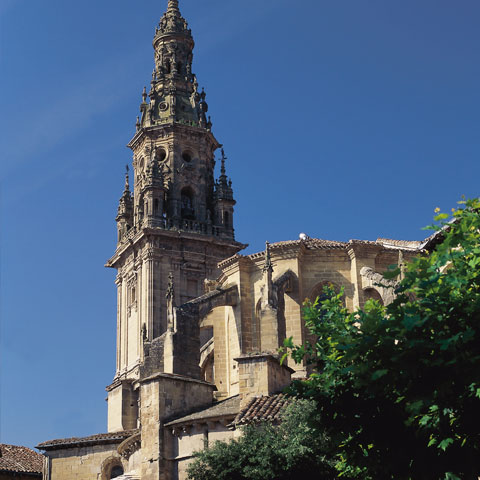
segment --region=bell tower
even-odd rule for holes
[[[169,282],[175,284],[173,303],[179,305],[202,294],[204,281],[218,276],[217,263],[246,247],[234,240],[234,201],[231,181],[226,177],[225,156],[222,149],[220,177],[214,180],[215,151],[221,147],[213,134],[204,90],[199,91],[197,79],[192,70],[194,41],[191,32],[179,9],[178,0],[169,0],[167,9],[155,31],[153,43],[155,64],[149,90],[143,89],[135,134],[127,146],[133,151],[133,194],[130,190],[128,166],[124,191],[120,201],[117,218],[118,239],[116,251],[105,266],[117,269],[116,283],[118,290],[117,319],[117,354],[115,384],[134,381],[139,378],[144,352],[144,343],[150,343],[168,330],[167,309],[167,293]]]

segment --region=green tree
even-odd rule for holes
[[[242,436],[229,442],[216,442],[209,448],[195,453],[195,460],[188,466],[188,478],[194,480],[287,480],[316,478],[320,480],[329,480],[337,477],[333,466],[321,452],[325,450],[326,438],[318,429],[318,420],[317,409],[314,401],[300,399],[293,402],[285,410],[282,416],[282,422],[277,426],[267,421],[243,427]]]
[[[290,338],[285,345],[296,362],[306,358],[314,365],[314,373],[305,381],[294,382],[292,392],[299,397],[315,399],[325,433],[330,439],[340,475],[357,473],[361,479],[403,480],[478,479],[480,471],[480,201],[471,199],[452,212],[451,220],[447,214],[437,214],[435,228],[440,241],[433,252],[417,257],[408,265],[394,302],[385,308],[373,300],[368,301],[363,309],[350,314],[343,307],[340,294],[328,289],[328,298],[322,302],[306,303],[304,313],[306,325],[317,340],[311,344],[295,346]],[[394,279],[400,272],[396,269],[385,275]]]

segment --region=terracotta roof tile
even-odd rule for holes
[[[61,439],[56,439],[40,443],[36,448],[43,450],[50,450],[75,447],[78,446],[82,446],[113,443],[119,443],[131,436],[139,433],[139,429],[129,430],[117,432],[106,433],[93,435],[86,437],[76,437]]]
[[[41,474],[43,469],[43,462],[44,456],[24,446],[17,446],[5,444],[0,444],[0,472],[31,473],[37,473]]]
[[[274,422],[280,420],[283,409],[292,401],[292,397],[289,397],[284,394],[275,394],[277,395],[254,397],[243,410],[242,409],[232,423],[236,426],[265,420]]]
[[[382,238],[378,238],[376,242],[383,245],[383,246],[401,248],[399,249],[417,250],[421,249],[422,245],[425,242],[419,241],[410,241],[390,239]]]

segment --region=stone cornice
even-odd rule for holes
[[[212,146],[214,150],[220,148],[221,144],[216,139],[212,132],[201,127],[197,127],[178,123],[170,122],[166,123],[142,128],[137,132],[136,132],[132,139],[127,145],[127,147],[133,150],[137,148],[142,141],[144,136],[151,136],[161,132],[163,138],[172,134],[177,133],[185,132],[190,134],[194,134],[205,137]]]
[[[217,245],[220,247],[228,247],[242,250],[248,246],[248,244],[243,244],[234,240],[226,239],[219,237],[178,230],[167,230],[160,228],[150,228],[152,227],[139,230],[132,239],[120,245],[114,255],[106,262],[105,267],[110,268],[114,268],[117,263],[121,258],[126,253],[143,239],[149,236],[162,237],[166,238],[171,242],[177,240],[193,240],[198,243],[211,244]]]
[[[214,390],[216,390],[216,386],[213,384],[205,381],[192,378],[176,374],[173,374],[160,372],[152,375],[143,379],[140,379],[138,382],[142,384],[162,379],[171,380],[190,383],[194,383],[209,386]]]

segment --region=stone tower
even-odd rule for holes
[[[117,218],[118,238],[116,252],[106,265],[118,270],[116,282],[118,288],[116,373],[111,392],[119,394],[120,385],[140,378],[145,352],[144,345],[163,335],[168,329],[167,302],[179,305],[202,294],[205,280],[217,277],[217,263],[245,247],[234,239],[233,215],[235,202],[230,181],[225,172],[225,155],[222,149],[220,177],[214,181],[215,151],[221,146],[212,133],[212,122],[207,115],[208,107],[204,90],[199,91],[197,79],[192,70],[194,41],[187,23],[180,13],[177,0],[169,0],[167,10],[156,29],[153,43],[155,63],[148,93],[144,87],[140,108],[141,116],[137,118],[135,135],[128,145],[133,152],[133,195],[130,191],[128,166],[124,191],[120,201]],[[132,427],[126,423],[115,428]],[[168,289],[170,299],[166,298]]]

